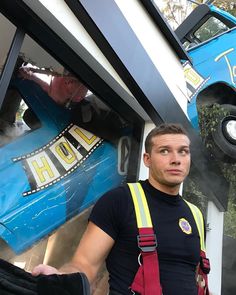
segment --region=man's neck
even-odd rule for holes
[[[170,186],[162,184],[156,181],[150,177],[149,176],[148,180],[151,185],[155,188],[162,192],[167,194],[170,195],[176,196],[179,193],[180,185]]]

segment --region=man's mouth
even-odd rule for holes
[[[177,175],[182,174],[182,170],[176,169],[169,169],[166,171],[170,174],[172,174]]]

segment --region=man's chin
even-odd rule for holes
[[[174,187],[172,188],[180,186],[183,181],[182,177],[181,179],[169,180],[166,181],[166,185],[170,187]]]

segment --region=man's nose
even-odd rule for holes
[[[180,155],[176,152],[174,152],[173,154],[172,152],[171,159],[171,164],[180,165],[181,161],[180,159]]]

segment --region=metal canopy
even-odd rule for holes
[[[220,211],[225,211],[227,207],[227,198],[228,184],[221,174],[220,170],[211,159],[207,151],[203,145],[200,137],[194,129],[166,84],[162,77],[131,28],[121,12],[115,1],[111,0],[94,1],[92,0],[64,0],[97,44],[123,80],[138,101],[156,125],[162,122],[174,122],[182,124],[189,134],[192,145],[192,167],[197,178],[202,191],[212,199],[218,207]],[[136,61],[129,57],[135,47],[135,53]],[[114,22],[119,24],[119,26],[110,26]]]

